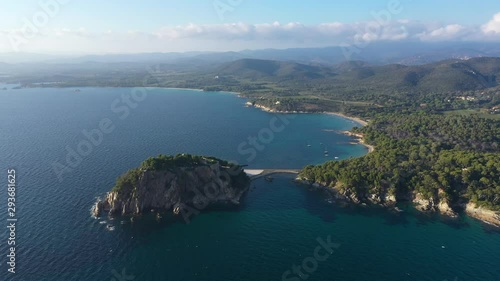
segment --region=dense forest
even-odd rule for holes
[[[300,175],[308,180],[355,193],[361,201],[371,194],[389,194],[397,197],[406,197],[411,192],[418,192],[425,198],[435,198],[444,199],[454,207],[470,201],[474,202],[489,209],[500,211],[500,122],[496,122],[476,116],[446,116],[417,112],[410,114],[386,114],[376,117],[368,126],[354,129],[356,133],[363,134],[366,142],[376,146],[376,151],[361,158],[326,163],[322,165],[305,167]]]

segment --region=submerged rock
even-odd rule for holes
[[[241,167],[216,158],[186,155],[168,156],[161,155],[156,158],[151,158],[142,163],[140,167],[129,171],[120,177],[112,191],[107,193],[104,199],[98,199],[92,209],[92,214],[97,217],[105,213],[111,216],[116,215],[139,215],[153,210],[158,211],[168,211],[179,215],[186,209],[199,211],[211,205],[219,203],[239,204],[240,199],[249,187],[250,180]]]

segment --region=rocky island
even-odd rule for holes
[[[201,210],[211,205],[222,203],[227,204],[239,204],[239,200],[249,187],[250,179],[243,170],[241,166],[232,164],[226,161],[211,157],[195,156],[187,154],[180,154],[176,156],[169,156],[161,155],[157,157],[147,159],[137,168],[130,170],[118,178],[116,184],[111,191],[107,193],[104,199],[98,199],[92,209],[92,214],[97,217],[107,214],[111,216],[119,215],[128,216],[140,215],[153,210],[157,212],[172,212],[178,215],[187,210]]]

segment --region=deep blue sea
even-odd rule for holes
[[[361,156],[368,152],[364,146],[351,144],[351,138],[334,132],[358,126],[353,121],[334,116],[314,114],[278,115],[244,107],[245,100],[229,93],[209,93],[190,90],[148,89],[146,94],[127,88],[84,88],[83,89],[11,89],[0,91],[0,229],[0,280],[45,281],[65,280],[147,281],[151,280],[194,281],[284,280],[429,281],[495,281],[500,280],[500,231],[465,216],[457,220],[420,214],[408,207],[404,213],[395,214],[383,209],[350,207],[341,208],[328,203],[322,194],[294,184],[288,175],[277,176],[272,183],[257,179],[241,206],[228,209],[213,209],[193,217],[189,225],[180,220],[158,222],[153,217],[145,217],[132,223],[128,220],[93,219],[90,215],[90,209],[96,198],[110,190],[118,176],[150,156],[183,153],[210,155],[248,165],[252,168],[300,168],[306,165]],[[7,171],[10,167],[16,169],[16,274],[7,273]],[[116,227],[112,232],[106,228],[107,223]],[[102,137],[92,134],[101,129]],[[90,141],[85,134],[95,136]]]

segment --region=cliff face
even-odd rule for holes
[[[469,202],[466,206],[465,211],[467,214],[477,219],[479,219],[487,223],[500,227],[500,212],[497,212],[480,207],[479,207],[475,204],[471,202]]]
[[[392,207],[399,202],[411,202],[415,205],[416,209],[425,212],[437,212],[452,217],[456,217],[460,214],[456,210],[464,210],[466,214],[489,224],[500,227],[500,212],[496,212],[488,209],[476,206],[476,204],[469,202],[464,205],[461,203],[452,204],[440,196],[444,192],[440,190],[430,198],[426,198],[421,194],[417,192],[409,192],[406,194],[391,195],[386,192],[372,193],[363,193],[359,194],[349,191],[343,190],[337,186],[334,187],[328,186],[324,183],[312,183],[306,179],[302,178],[298,178],[298,182],[317,188],[322,188],[328,192],[332,198],[340,202],[344,202],[358,204],[369,203],[388,207]]]
[[[413,193],[413,198],[412,202],[416,205],[416,208],[422,211],[438,211],[443,214],[453,217],[458,216],[457,212],[454,211],[453,208],[458,209],[461,207],[457,206],[452,207],[446,199],[440,199],[438,194],[444,193],[441,191],[437,194],[436,194],[430,198],[424,198],[423,194],[417,193]]]
[[[178,166],[162,170],[156,170],[136,169],[131,177],[108,193],[103,200],[98,200],[92,210],[93,216],[100,216],[104,213],[111,215],[137,215],[154,210],[172,211],[178,214],[185,205],[200,210],[217,203],[223,203],[238,204],[241,197],[248,189],[250,181],[240,166],[222,166],[219,162],[213,163],[202,161],[198,164],[186,167]]]

